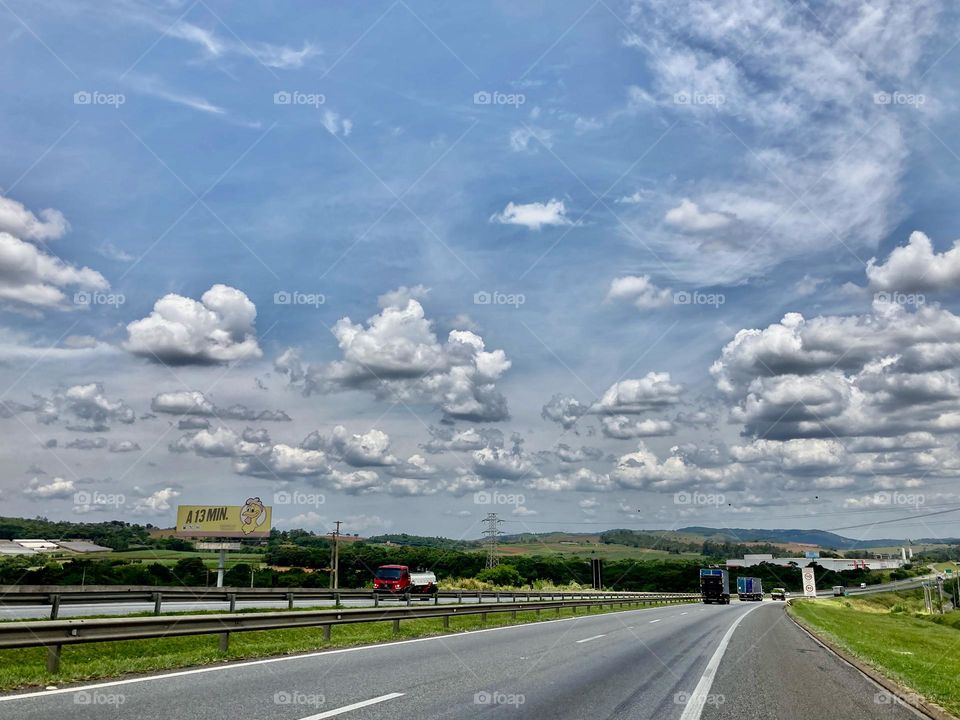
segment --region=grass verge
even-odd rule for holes
[[[955,715],[960,715],[960,687],[957,683],[960,670],[960,630],[954,624],[960,625],[960,612],[953,612],[943,616],[910,612],[917,600],[908,593],[888,593],[886,598],[856,602],[849,599],[798,601],[790,604],[788,612],[816,633]]]
[[[519,611],[515,620],[507,613],[490,613],[484,626],[478,614],[450,617],[450,630],[443,629],[441,618],[402,621],[399,633],[393,632],[391,621],[333,626],[331,641],[324,641],[322,627],[231,633],[228,652],[219,652],[217,635],[67,645],[63,647],[60,672],[54,675],[46,671],[46,651],[43,647],[0,651],[0,690],[7,690],[93,680],[241,660],[294,654],[319,650],[373,644],[405,639],[452,634],[477,629],[522,624],[573,616],[572,610],[564,608],[558,617],[555,610],[543,610],[539,619],[533,611]],[[604,614],[622,611],[618,608],[577,608],[577,616]]]

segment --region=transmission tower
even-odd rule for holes
[[[499,526],[503,521],[498,518],[496,513],[488,513],[483,522],[487,527],[482,533],[485,538],[485,543],[487,547],[487,553],[486,568],[492,568],[498,566],[498,559],[497,548],[498,538],[501,534]]]

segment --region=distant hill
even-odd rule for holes
[[[710,539],[740,542],[795,543],[842,550],[906,545],[906,540],[893,538],[860,540],[848,538],[828,531],[809,529],[757,529],[735,528],[713,528],[701,526],[691,526],[680,529],[676,532],[705,537]],[[941,539],[920,538],[910,541],[914,544],[945,544],[957,542],[953,539]]]

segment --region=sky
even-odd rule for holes
[[[486,513],[497,512],[507,533],[708,526],[821,528],[858,538],[959,536],[960,262],[957,10],[938,3],[606,0],[451,3],[414,0],[294,4],[200,0],[0,0],[0,77],[5,91],[0,127],[0,495],[6,515],[173,525],[177,504],[239,504],[254,496],[273,506],[274,526],[372,535],[391,531],[476,539]]]

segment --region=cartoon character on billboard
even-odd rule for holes
[[[259,497],[247,498],[241,510],[242,531],[245,536],[257,530],[266,521],[266,509],[263,503]]]

